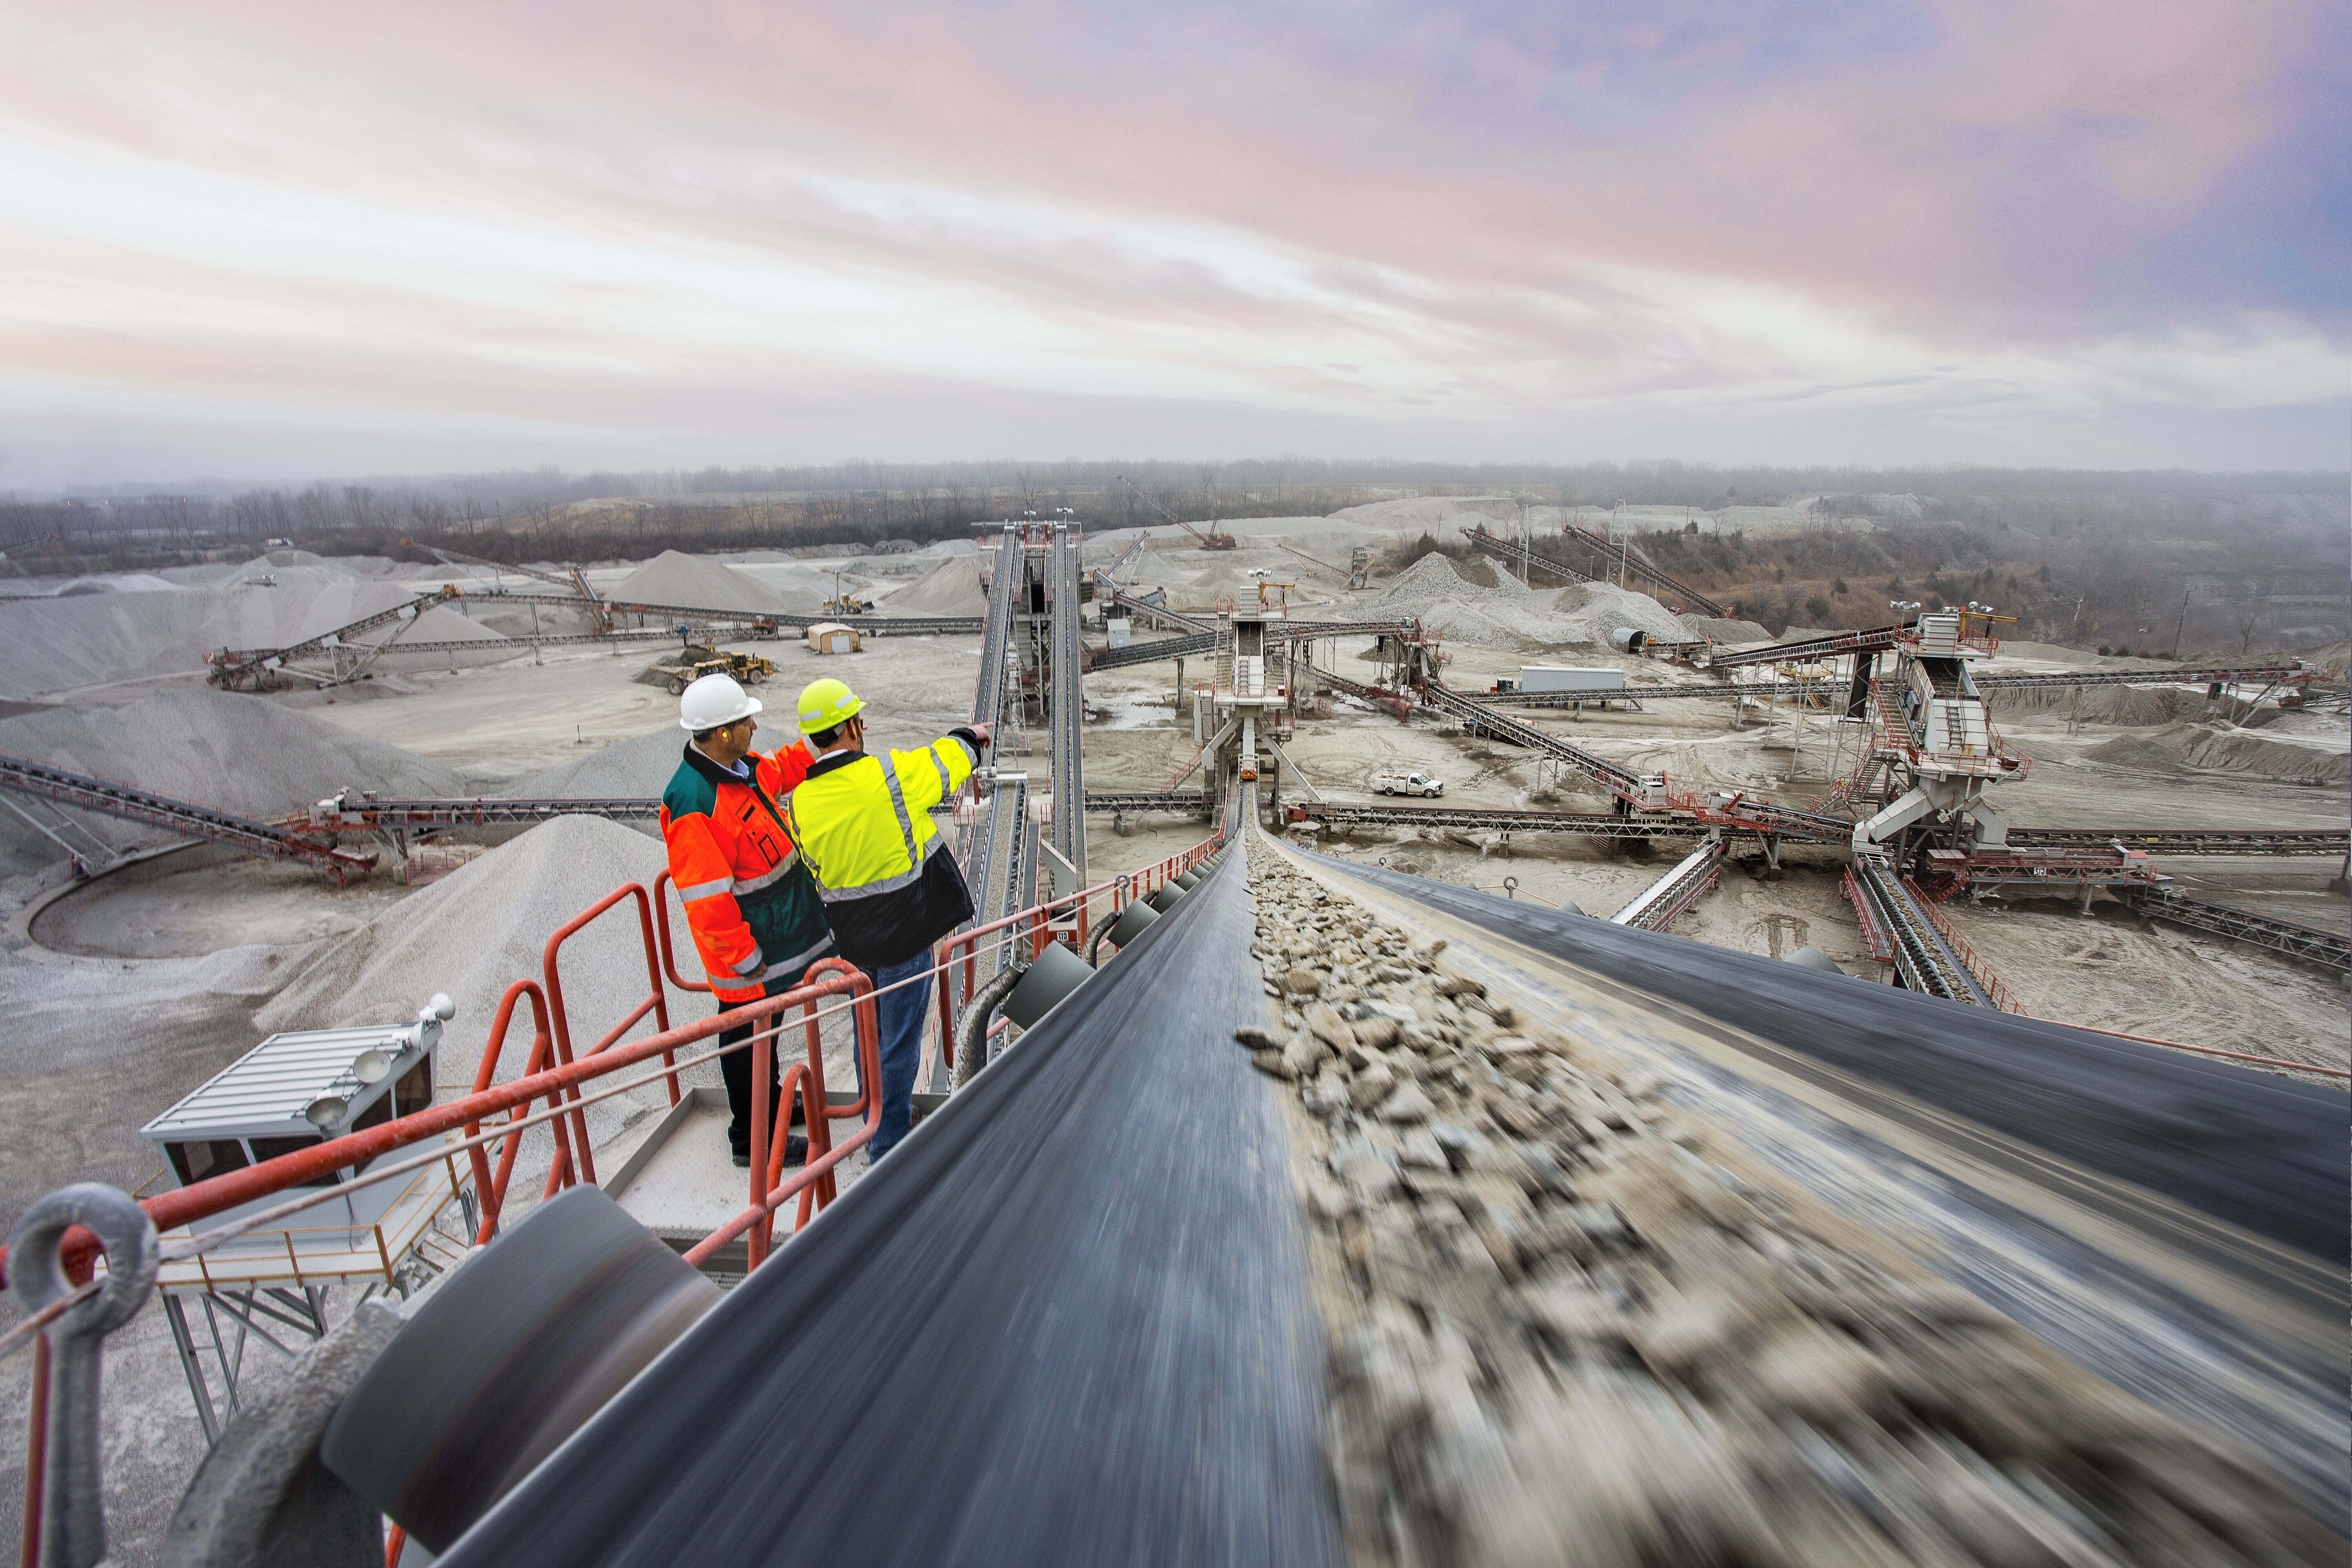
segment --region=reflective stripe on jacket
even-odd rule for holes
[[[719,1001],[733,1003],[757,999],[770,979],[795,984],[810,964],[835,946],[820,903],[777,802],[804,777],[812,759],[799,742],[771,756],[749,755],[750,777],[735,777],[688,744],[661,801],[659,819],[671,874],[698,955]]]
[[[919,750],[876,754],[836,752],[815,763],[784,803],[787,816],[845,959],[867,970],[906,961],[971,916],[971,902],[959,869],[929,811],[960,788],[976,765],[979,748],[960,731]]]

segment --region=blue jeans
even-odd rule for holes
[[[920,1040],[932,984],[929,973],[934,961],[928,946],[908,960],[876,970],[872,979],[877,991],[916,975],[924,975],[923,980],[877,998],[879,1019],[879,1048],[882,1103],[880,1123],[868,1147],[869,1161],[878,1161],[908,1131],[911,1122],[913,1089],[920,1064]]]

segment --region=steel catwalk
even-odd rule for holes
[[[701,1568],[802,1562],[1338,1565],[1342,1554],[1318,1441],[1324,1409],[1324,1351],[1276,1102],[1231,1032],[1264,1016],[1242,856],[1230,852],[1190,895],[941,1109],[658,1360],[442,1559],[448,1567],[697,1563]]]

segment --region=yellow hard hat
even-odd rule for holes
[[[797,704],[799,726],[803,734],[811,735],[837,727],[860,712],[864,705],[844,681],[826,677],[811,683],[802,692]]]

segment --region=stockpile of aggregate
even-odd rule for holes
[[[885,613],[908,616],[976,616],[985,614],[986,598],[982,587],[983,563],[968,553],[948,555],[913,582],[893,593],[881,607]]]
[[[576,760],[568,762],[518,783],[508,793],[520,798],[612,799],[659,797],[679,764],[688,737],[676,724],[667,724],[641,735],[604,745]],[[648,819],[621,825],[658,836],[657,823]],[[775,737],[763,728],[756,744],[766,751]]]
[[[1270,1026],[1239,1031],[1255,1064],[1294,1095],[1293,1173],[1310,1215],[1331,1348],[1328,1446],[1350,1562],[1361,1568],[1430,1563],[1643,1568],[1664,1563],[1855,1568],[1867,1564],[2304,1563],[2332,1560],[2343,1544],[2246,1461],[2074,1366],[1963,1292],[1853,1250],[1870,1237],[1798,1194],[1759,1191],[1709,1159],[1709,1129],[1661,1100],[1656,1078],[1498,1002],[1441,961],[1444,942],[1422,941],[1297,872],[1275,849],[1250,847]]]
[[[1223,560],[1195,575],[1191,585],[1197,595],[1201,594],[1232,595],[1238,592],[1251,589],[1256,580],[1248,576],[1246,571],[1229,560]]]
[[[671,550],[646,563],[608,590],[606,596],[615,600],[674,606],[766,614],[802,613],[816,610],[824,596],[805,587],[776,585],[719,562]]]
[[[1616,629],[1630,626],[1664,640],[1680,640],[1685,635],[1681,621],[1647,595],[1605,584],[1580,584],[1560,589],[1533,591],[1486,561],[1462,562],[1434,553],[1422,558],[1391,582],[1373,603],[1378,613],[1419,618],[1424,630],[1444,640],[1476,647],[1524,651],[1559,647],[1608,647]]]
[[[1514,578],[1474,580],[1462,570],[1469,563],[1436,552],[1423,556],[1389,582],[1373,602],[1381,609],[1402,615],[1423,614],[1444,600],[1474,605],[1500,598],[1525,602],[1534,595]]]
[[[61,706],[0,720],[0,752],[263,820],[278,820],[343,788],[371,789],[385,796],[436,797],[464,793],[453,770],[264,698],[200,689],[163,693],[124,704]],[[0,814],[0,864],[12,875],[62,859],[62,851],[12,814]],[[110,846],[130,847],[166,842],[175,835],[127,820],[73,812],[72,816]]]
[[[146,580],[92,579],[104,589],[54,599],[0,604],[0,694],[28,697],[136,679],[204,673],[205,655],[226,647],[242,650],[285,647],[415,598],[415,585],[360,580],[339,563],[301,564],[272,571],[257,562],[214,584],[143,586]],[[403,641],[464,641],[491,636],[446,605],[425,611],[401,633]],[[383,668],[448,666],[457,656],[388,656]],[[391,634],[388,626],[364,635],[371,643]],[[503,651],[488,650],[473,661],[509,657]],[[264,574],[277,578],[274,587],[259,584]]]
[[[436,991],[449,994],[458,1010],[446,1030],[436,1073],[441,1084],[472,1086],[500,995],[517,979],[541,980],[543,945],[555,931],[618,887],[634,880],[650,889],[667,863],[660,844],[615,822],[583,816],[551,819],[473,860],[311,956],[254,1020],[258,1033],[405,1020]],[[570,940],[562,952],[560,973],[575,1054],[590,1047],[650,992],[632,900]],[[588,1108],[591,1142],[601,1147],[667,1099],[658,1085]],[[531,1047],[532,1026],[528,1000],[520,1003],[492,1080],[506,1081],[522,1074]],[[518,1171],[544,1173],[551,1157],[552,1137],[541,1131],[527,1140]],[[673,1026],[707,1016],[713,1005],[704,996],[672,994]],[[689,942],[677,957],[681,974],[701,976]],[[686,1081],[717,1084],[716,1067],[705,1066]],[[627,1037],[653,1033],[650,1017]],[[513,1191],[527,1190],[521,1174]]]
[[[1327,521],[1390,532],[1430,532],[1449,535],[1455,527],[1475,525],[1478,521],[1517,521],[1520,511],[1517,502],[1507,497],[1480,497],[1460,498],[1416,497],[1370,503],[1345,509],[1330,513]]]
[[[2083,757],[2112,765],[2161,773],[2220,772],[2286,782],[2319,784],[2341,783],[2352,777],[2352,759],[2341,736],[2273,737],[2232,727],[2194,723],[2174,725],[2149,734],[2124,735],[2084,750]]]
[[[2244,700],[2208,700],[2203,686],[2153,685],[2146,687],[2050,688],[2015,691],[1996,690],[1990,699],[1994,713],[2037,712],[2078,716],[2084,721],[2133,728],[2148,728],[2190,722],[2224,710],[2242,716],[2240,721],[2253,726],[2273,721],[2278,711],[2273,709],[2251,710]]]
[[[1770,642],[1771,634],[1759,623],[1742,619],[1721,619],[1696,615],[1686,614],[1679,617],[1687,637],[1695,639],[1704,637],[1717,643],[1734,645]]]
[[[1638,591],[1600,584],[1576,584],[1556,590],[1548,595],[1551,612],[1592,628],[1591,637],[1570,639],[1606,642],[1617,627],[1633,627],[1654,640],[1675,641],[1685,637],[1681,619],[1653,597]]]

